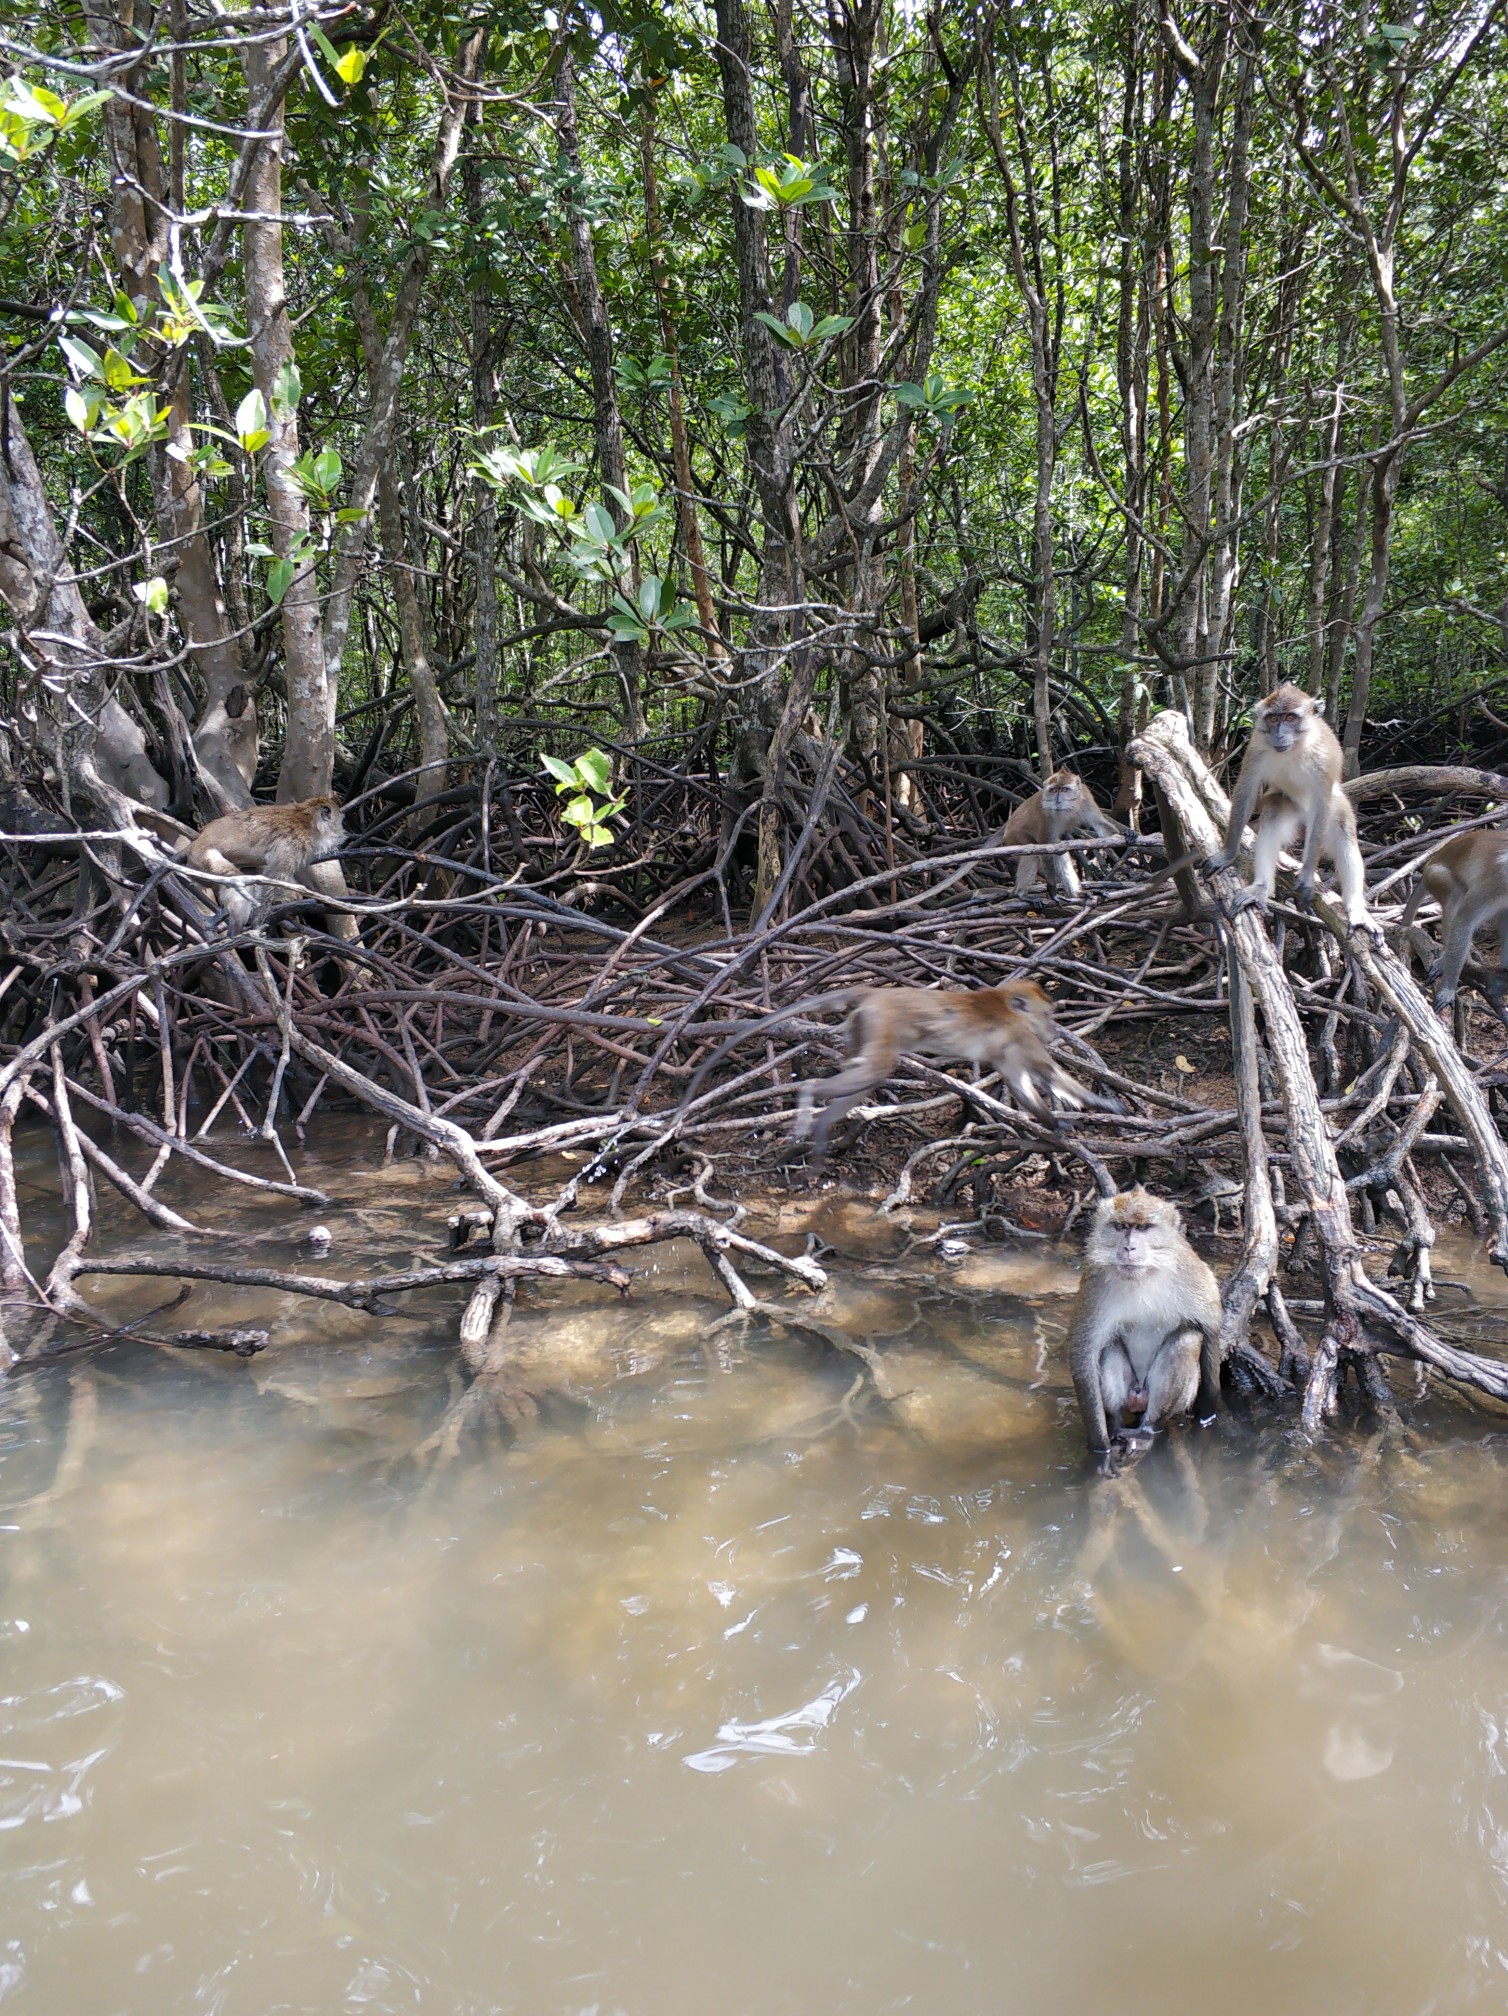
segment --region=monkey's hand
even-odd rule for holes
[[[1201,865],[1202,872],[1212,873],[1227,869],[1234,865],[1237,850],[1227,843],[1215,853],[1206,857]]]
[[[1307,912],[1313,909],[1316,896],[1316,886],[1314,878],[1301,875],[1295,887],[1294,898],[1297,907]]]

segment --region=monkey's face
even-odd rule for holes
[[[315,860],[328,859],[339,853],[345,839],[342,814],[339,807],[330,801],[322,805],[316,817],[313,835],[314,851],[311,858]]]
[[[1278,752],[1288,751],[1306,733],[1311,721],[1319,710],[1316,702],[1292,685],[1284,685],[1273,692],[1256,709],[1254,719],[1257,732],[1263,735]]]
[[[1006,984],[1004,995],[1006,1006],[1018,1014],[1024,1016],[1039,1027],[1050,1028],[1053,1020],[1053,1005],[1051,999],[1037,983],[1027,980],[1020,980]]]
[[[1175,1243],[1178,1230],[1177,1213],[1171,1205],[1139,1189],[1104,1200],[1097,1206],[1087,1257],[1097,1265],[1110,1267],[1123,1276],[1138,1276],[1166,1263],[1170,1247]]]
[[[1074,811],[1080,803],[1084,788],[1078,776],[1070,771],[1060,771],[1047,778],[1042,790],[1043,810],[1050,815],[1060,816]]]

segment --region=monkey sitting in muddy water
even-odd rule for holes
[[[275,883],[301,883],[307,867],[336,857],[345,841],[341,809],[332,797],[322,796],[292,803],[250,807],[220,816],[205,826],[189,844],[185,858],[187,867],[226,877],[261,876]],[[275,901],[290,899],[291,891],[270,889],[254,891],[239,878],[219,884],[220,909],[232,933],[260,920]]]
[[[1099,1201],[1091,1222],[1068,1337],[1071,1370],[1089,1447],[1109,1469],[1112,1449],[1127,1453],[1144,1449],[1168,1420],[1192,1409],[1202,1421],[1218,1412],[1222,1305],[1217,1277],[1187,1241],[1177,1207],[1140,1187]]]

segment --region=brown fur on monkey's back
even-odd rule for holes
[[[213,850],[237,868],[247,872],[261,867],[269,850],[280,840],[312,836],[318,824],[330,814],[340,814],[336,799],[327,795],[290,803],[257,806],[219,817],[201,829],[191,844],[187,856],[190,865],[202,865],[204,857]]]
[[[993,1052],[1006,1028],[1018,1023],[1023,1013],[1042,1030],[1052,1030],[1052,1003],[1044,991],[1035,981],[1009,981],[994,987],[955,991],[926,988],[875,989],[867,993],[854,1012],[860,1021],[889,1003],[910,1013],[917,1033],[909,1048],[931,1043],[945,1044],[948,1055],[982,1062]],[[1023,1010],[1013,1005],[1018,999],[1027,1003]]]
[[[1499,873],[1508,876],[1508,832],[1495,828],[1458,834],[1446,841],[1429,856],[1420,872],[1421,884],[1439,901],[1469,883],[1475,883],[1484,871],[1495,867]]]

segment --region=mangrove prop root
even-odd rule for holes
[[[1205,904],[1194,919],[1125,843],[1064,842],[1092,887],[1069,907],[1013,890],[1020,850],[999,845],[996,803],[961,772],[944,819],[891,826],[845,795],[837,854],[821,824],[759,928],[741,930],[715,783],[656,771],[634,811],[636,845],[589,877],[512,782],[502,811],[454,793],[418,853],[392,840],[409,825],[379,817],[350,850],[348,911],[360,934],[326,937],[309,905],[271,912],[258,932],[215,936],[202,898],[152,839],[132,829],[104,852],[57,812],[43,845],[0,834],[6,980],[0,983],[0,1278],[10,1338],[34,1310],[104,1328],[75,1285],[90,1276],[150,1274],[311,1295],[374,1311],[423,1286],[470,1289],[460,1322],[463,1362],[483,1368],[518,1280],[628,1283],[620,1257],[636,1246],[690,1240],[724,1287],[734,1319],[800,1324],[801,1297],[770,1303],[758,1277],[815,1292],[825,1274],[740,1231],[739,1183],[783,1152],[802,1077],[822,1075],[839,1044],[837,1016],[809,1015],[748,1039],[680,1112],[692,1075],[735,1028],[809,996],[862,984],[971,986],[1029,972],[1055,995],[1066,1060],[1126,1109],[1044,1123],[1013,1108],[998,1085],[908,1061],[850,1117],[845,1173],[863,1167],[892,1211],[971,1192],[975,1233],[1021,1217],[1020,1193],[1052,1184],[1074,1209],[1137,1175],[1187,1203],[1244,1199],[1239,1249],[1227,1272],[1223,1349],[1240,1381],[1298,1392],[1311,1429],[1332,1417],[1348,1376],[1376,1408],[1389,1404],[1376,1352],[1402,1355],[1480,1391],[1508,1398],[1508,1375],[1492,1360],[1446,1343],[1430,1328],[1432,1199],[1452,1198],[1508,1268],[1508,1158],[1487,1096],[1503,1069],[1501,1030],[1473,1063],[1383,935],[1351,930],[1323,899],[1307,916],[1240,910],[1236,871],[1201,876]],[[206,1222],[206,1184],[241,1184],[290,1206],[340,1207],[295,1168],[306,1129],[338,1101],[373,1116],[395,1145],[445,1159],[467,1197],[433,1266],[361,1279],[235,1266]],[[1497,773],[1435,766],[1376,773],[1353,782],[1379,921],[1445,827],[1508,790]],[[1217,847],[1228,802],[1175,714],[1155,716],[1130,750],[1198,862]],[[23,1114],[50,1128],[59,1148],[64,1224],[50,1270],[29,1259],[11,1137]],[[1319,1330],[1300,1333],[1275,1275],[1284,1248],[1318,1277]],[[111,1225],[133,1214],[175,1257],[101,1251],[100,1179]],[[1387,1221],[1398,1292],[1365,1274],[1354,1211],[1369,1237]],[[1229,1024],[1229,1080],[1185,1064],[1216,1026]],[[1277,1341],[1275,1370],[1250,1341],[1253,1317],[1264,1310]],[[1147,1054],[1146,1036],[1177,1031],[1178,1071]],[[79,909],[69,847],[105,896]]]

